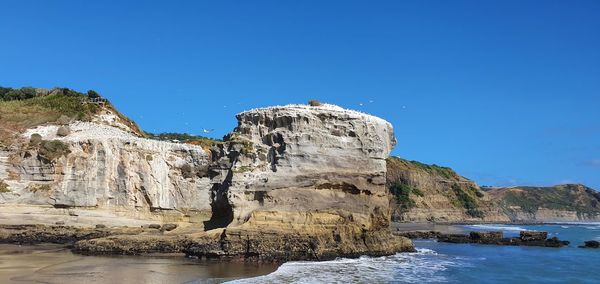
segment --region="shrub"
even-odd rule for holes
[[[102,96],[99,93],[93,90],[88,90],[87,92],[87,96],[90,98],[99,98]]]
[[[70,151],[68,145],[58,140],[52,140],[50,141],[43,141],[40,146],[41,146],[38,153],[40,156],[48,161],[52,161],[62,156],[67,155]]]
[[[478,210],[478,205],[473,197],[472,197],[466,192],[457,184],[453,184],[452,187],[457,199],[458,205],[466,209],[467,209],[467,214],[473,217],[481,218],[483,217],[483,213],[482,212]]]
[[[62,137],[66,136],[70,134],[70,128],[66,126],[60,126],[57,130],[56,136]]]
[[[315,106],[320,106],[323,104],[320,101],[316,100],[312,99],[314,100],[309,100],[308,103],[309,105],[314,107]]]
[[[6,193],[10,192],[10,189],[8,188],[8,184],[7,184],[2,180],[0,180],[0,193]]]
[[[396,197],[396,200],[400,208],[400,210],[404,212],[415,206],[417,204],[410,197],[410,193],[414,190],[411,186],[397,182],[390,186],[390,190],[392,194]]]
[[[30,191],[35,193],[36,192],[41,191],[39,192],[44,192],[51,191],[52,187],[48,184],[31,184],[26,188]]]
[[[42,142],[42,136],[40,134],[36,133],[35,133],[30,136],[30,145],[35,146],[37,146],[41,144]]]
[[[69,124],[71,120],[68,116],[62,115],[57,119],[56,123],[60,125],[65,125]]]

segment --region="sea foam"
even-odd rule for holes
[[[268,275],[252,278],[236,280],[228,283],[346,283],[387,283],[391,282],[400,283],[446,282],[448,278],[442,273],[449,268],[457,266],[462,262],[457,258],[441,255],[430,249],[418,249],[417,253],[399,253],[391,256],[381,257],[368,257],[364,256],[356,259],[340,258],[332,261],[312,262],[286,262],[274,272]]]

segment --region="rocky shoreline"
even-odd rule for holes
[[[205,232],[198,231],[194,232],[190,231],[173,233],[164,230],[164,226],[122,227],[106,228],[107,227],[88,228],[54,225],[0,225],[0,243],[31,245],[45,243],[53,243],[66,245],[76,253],[86,255],[143,255],[159,253],[182,253],[189,257],[235,261],[279,263],[295,260],[330,260],[339,257],[357,258],[363,255],[372,256],[382,256],[402,252],[413,252],[414,248],[411,241],[406,238],[393,235],[388,231],[367,232],[336,232],[329,234],[306,234],[261,230],[221,229]]]
[[[490,245],[515,246],[527,246],[550,247],[555,247],[557,248],[567,246],[571,243],[569,241],[561,240],[556,237],[548,238],[548,233],[541,231],[520,231],[519,237],[505,237],[502,231],[479,232],[472,231],[467,234],[454,234],[442,233],[438,231],[410,231],[406,232],[397,232],[394,234],[406,237],[410,239],[434,239],[439,242],[454,243],[468,243]]]

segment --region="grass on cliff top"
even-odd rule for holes
[[[90,90],[87,94],[81,93],[65,88],[57,88],[50,90],[27,88],[16,89],[0,87],[0,142],[9,143],[14,136],[26,129],[49,123],[56,123],[63,124],[73,120],[86,121],[90,121],[94,115],[99,113],[103,108],[110,110],[118,116],[122,122],[139,135],[144,134],[134,122],[120,113],[107,101],[101,98],[97,92]],[[104,100],[104,105],[89,102],[94,99],[100,99]]]
[[[387,162],[392,164],[392,166],[397,166],[402,168],[413,169],[418,169],[434,175],[438,175],[446,179],[459,180],[459,175],[455,171],[448,167],[439,166],[435,164],[430,165],[426,164],[416,161],[411,161],[407,160],[397,157],[391,157],[387,159]]]
[[[9,142],[14,135],[23,131],[28,128],[35,127],[42,124],[59,122],[59,120],[80,120],[85,121],[91,119],[92,115],[98,112],[99,106],[92,104],[84,104],[85,96],[49,95],[22,100],[0,101],[0,142]]]

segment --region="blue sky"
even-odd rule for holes
[[[313,98],[380,116],[393,123],[399,143],[392,154],[406,158],[448,166],[483,185],[547,185],[568,182],[585,183],[600,190],[600,5],[599,1],[213,1],[41,1],[0,1],[0,85],[14,87],[27,86],[46,87],[63,86],[82,91],[93,89],[107,97],[123,112],[138,122],[145,130],[155,132],[175,131],[201,134],[203,128],[215,129],[211,136],[220,137],[236,127],[235,114],[246,109],[277,104],[302,103]]]

